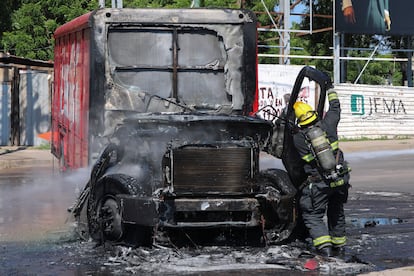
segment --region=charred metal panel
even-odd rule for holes
[[[116,196],[120,200],[122,212],[122,219],[124,223],[144,225],[147,226],[155,226],[158,222],[158,213],[156,203],[153,198],[150,198],[120,194]]]
[[[174,200],[175,206],[175,211],[179,212],[188,211],[244,211],[252,211],[259,207],[259,203],[257,199],[251,198],[201,198],[203,199],[195,198],[178,198]]]
[[[140,106],[134,105],[153,95],[173,99],[190,107],[208,106],[213,109],[223,105],[232,105],[231,95],[226,92],[224,73],[224,68],[227,56],[223,39],[217,32],[203,28],[197,28],[178,26],[176,27],[148,27],[110,28],[108,35],[108,48],[113,75],[117,89],[113,92],[121,92],[121,94],[142,94],[141,101],[131,101],[129,97],[121,97],[129,101],[120,102],[117,94],[112,92],[107,95],[108,99],[106,109],[134,110],[140,112],[147,112],[146,105]],[[198,52],[197,56],[192,54],[195,48]],[[158,111],[164,111],[166,107],[161,107]]]
[[[149,112],[201,112],[213,114],[241,114],[246,115],[251,111],[256,88],[256,20],[254,14],[245,10],[195,9],[103,9],[92,13],[91,22],[94,34],[92,44],[94,53],[92,70],[97,77],[105,76],[91,84],[95,103],[103,103],[102,109],[90,111],[93,117],[104,112],[103,116],[98,116],[94,136],[106,135],[112,133],[113,127],[132,112],[144,113]],[[160,102],[158,96],[181,104],[185,108],[179,108],[164,101]],[[196,48],[198,55],[193,55]]]
[[[253,150],[250,148],[234,147],[230,148],[188,147],[174,149],[172,153],[172,184],[174,192],[178,194],[199,193],[246,193],[251,191],[251,184],[248,180],[252,178],[253,170]]]
[[[253,217],[250,213],[249,219],[245,220],[234,220],[234,214],[227,213],[227,219],[222,216],[218,217],[217,221],[209,221],[205,219],[195,222],[182,222],[180,221],[174,224],[164,223],[161,225],[165,227],[180,228],[188,228],[192,227],[197,228],[202,228],[217,227],[215,228],[224,227],[244,227],[242,228],[249,227],[255,227],[260,225],[259,220],[253,218]],[[243,218],[247,217],[244,213]],[[220,215],[224,215],[221,212]]]
[[[160,225],[168,227],[254,227],[259,225],[260,218],[259,203],[257,199],[251,198],[176,198],[174,199],[166,199],[160,206]]]

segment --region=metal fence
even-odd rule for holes
[[[0,146],[38,146],[49,142],[41,138],[37,135],[50,131],[50,89],[51,85],[50,80],[52,72],[39,70],[23,70],[16,67],[4,67],[0,69]]]

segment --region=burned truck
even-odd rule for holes
[[[260,236],[262,242],[279,242],[288,238],[294,228],[296,217],[295,198],[296,190],[288,173],[280,168],[260,170],[259,159],[263,151],[271,152],[274,147],[274,124],[258,117],[253,113],[257,88],[257,23],[254,13],[246,10],[214,9],[100,9],[84,15],[56,29],[54,90],[52,117],[52,153],[59,159],[62,170],[90,167],[90,178],[78,200],[71,210],[76,217],[87,222],[83,233],[98,241],[130,241],[140,244],[152,244],[157,238],[179,232],[194,242],[201,235],[227,233],[235,239],[244,239],[246,233]]]

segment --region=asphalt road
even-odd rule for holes
[[[0,171],[0,275],[106,275],[117,273],[159,274],[180,275],[184,274],[211,275],[236,275],[241,271],[246,275],[260,274],[270,275],[276,271],[284,271],[286,275],[310,275],[302,271],[305,259],[297,260],[294,254],[301,246],[288,245],[282,249],[278,247],[264,248],[207,248],[190,251],[186,249],[145,248],[135,249],[116,247],[97,247],[91,242],[82,242],[73,235],[73,224],[66,211],[73,202],[88,177],[87,171],[75,174],[63,176],[48,166],[37,168],[9,169]],[[349,238],[349,244],[347,255],[352,262],[345,268],[349,275],[356,274],[366,271],[387,269],[414,265],[414,207],[414,192],[412,166],[414,159],[414,151],[410,148],[387,151],[373,149],[365,152],[351,150],[345,155],[353,169],[351,179],[352,187],[346,209]],[[338,267],[337,262],[321,260],[320,271],[327,273]],[[278,161],[266,157],[261,167],[278,166]],[[286,256],[281,260],[280,255]]]

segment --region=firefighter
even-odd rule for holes
[[[313,245],[319,254],[325,256],[343,255],[346,241],[345,226],[344,203],[347,203],[349,182],[349,169],[342,153],[338,146],[337,126],[340,119],[340,103],[336,92],[330,89],[328,93],[329,109],[323,119],[319,120],[317,114],[310,105],[303,102],[296,102],[293,107],[299,128],[297,133],[293,136],[295,146],[304,162],[304,170],[307,176],[307,180],[302,185],[300,191],[301,193],[299,202],[305,225],[308,230],[313,242]],[[326,226],[323,219],[326,211],[328,226]]]

